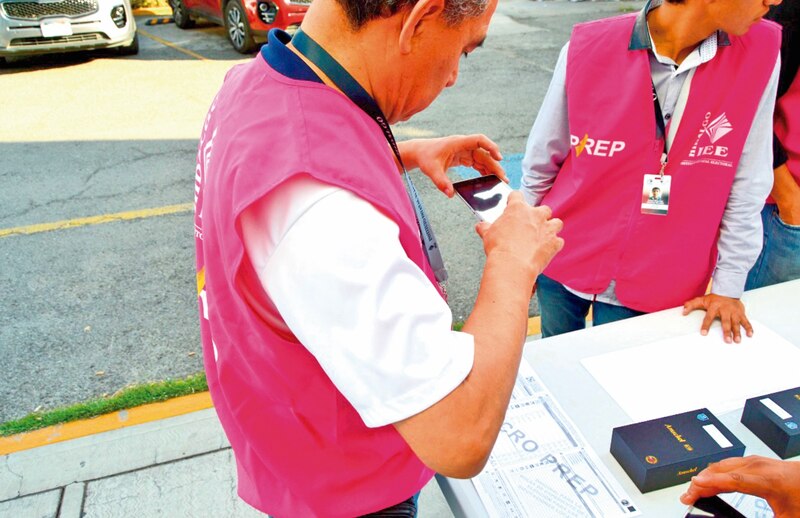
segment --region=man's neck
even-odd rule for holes
[[[375,59],[385,46],[371,30],[362,28],[357,34],[350,30],[342,31],[340,27],[349,27],[345,14],[334,0],[317,0],[310,6],[302,25],[302,30],[322,47],[357,81],[385,112],[386,108],[377,92],[383,91],[377,83],[382,77],[371,72],[370,63],[376,63]],[[319,68],[291,45],[287,46],[309,65],[325,84],[337,90],[342,91]],[[336,28],[335,34],[331,30],[332,26]]]
[[[702,22],[706,17],[704,12],[702,12],[703,6],[701,2],[687,2],[680,4],[666,2],[647,13],[647,20],[650,33],[659,55],[667,57],[679,64],[703,41],[715,32],[716,28]]]

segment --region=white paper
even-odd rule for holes
[[[493,517],[534,517],[538,518],[603,517],[627,517],[640,515],[637,507],[610,474],[580,433],[538,378],[530,365],[523,359],[503,426],[486,467],[473,481],[477,492],[489,515]]]
[[[713,327],[707,336],[702,336],[699,331],[615,352],[583,359],[582,364],[630,417],[635,423],[706,407],[717,416],[744,407],[745,399],[800,386],[800,350],[761,323],[752,320],[755,335],[751,338],[743,336],[740,344],[724,344],[720,325]]]

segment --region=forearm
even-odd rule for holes
[[[774,170],[774,182],[771,195],[779,207],[784,206],[791,207],[795,205],[800,205],[800,186],[797,181],[791,173],[786,162]]]
[[[397,142],[397,146],[406,169],[410,171],[419,167],[416,154],[420,139],[412,139],[400,142]],[[395,162],[401,173],[402,169],[395,155]]]
[[[476,304],[462,331],[473,335],[475,343],[473,367],[466,379],[444,399],[417,416],[394,425],[426,465],[444,475],[460,478],[468,478],[476,475],[484,465],[499,432],[516,378],[525,337],[528,305],[536,272],[530,264],[501,253],[490,255],[487,259]],[[432,432],[441,429],[444,433]]]
[[[568,43],[562,49],[547,93],[529,135],[522,164],[521,191],[529,205],[538,206],[554,184],[557,175],[570,152],[570,141],[566,87],[566,65],[568,50]]]

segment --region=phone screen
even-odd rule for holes
[[[703,517],[726,518],[748,518],[738,511],[732,506],[717,496],[712,497],[700,498],[689,510],[685,516],[687,518],[699,518]]]
[[[507,204],[507,199],[512,189],[495,175],[487,175],[453,183],[456,192],[472,210],[480,220],[492,223],[503,213]]]

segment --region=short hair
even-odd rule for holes
[[[344,10],[353,29],[357,30],[370,20],[384,16],[391,16],[406,7],[414,5],[417,0],[336,0]],[[486,9],[490,0],[446,0],[444,14],[444,19],[448,25],[455,26],[466,18],[480,16]]]

